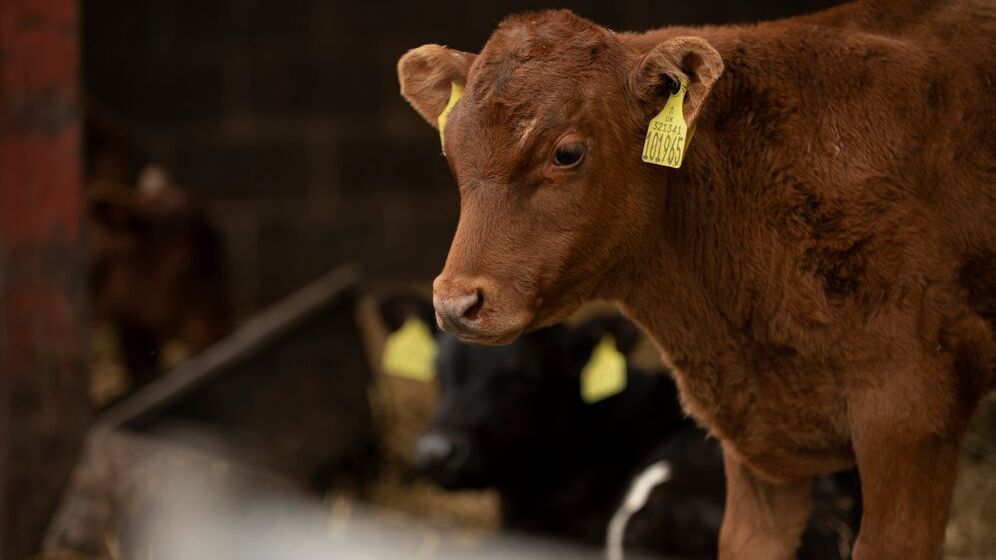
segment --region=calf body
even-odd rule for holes
[[[729,500],[720,545],[721,558],[790,558],[811,507],[808,490],[813,476],[856,464],[861,472],[865,507],[855,558],[935,558],[940,554],[960,439],[980,396],[992,387],[996,362],[996,139],[994,132],[996,9],[990,1],[958,0],[936,2],[883,0],[853,3],[807,17],[743,27],[667,28],[641,34],[616,34],[564,11],[529,14],[504,21],[478,56],[429,45],[408,53],[399,64],[403,93],[427,119],[440,114],[450,81],[466,85],[446,122],[446,155],[461,190],[461,218],[445,269],[434,285],[440,324],[467,340],[494,344],[559,319],[589,298],[613,299],[649,332],[674,370],[685,408],[723,442]],[[684,119],[695,131],[679,170],[640,162],[647,123],[684,83]]]

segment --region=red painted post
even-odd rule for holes
[[[0,558],[15,558],[35,550],[79,450],[89,414],[86,386],[87,331],[84,313],[85,283],[81,173],[78,5],[76,0],[0,0]]]

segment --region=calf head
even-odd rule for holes
[[[414,462],[417,468],[441,486],[449,488],[470,488],[490,486],[511,471],[516,456],[535,441],[541,441],[575,415],[571,411],[580,404],[577,378],[572,378],[566,329],[559,325],[536,331],[505,346],[473,346],[462,343],[452,334],[434,330],[438,351],[436,361],[437,404],[430,425],[418,440],[414,453]],[[396,293],[380,298],[379,310],[387,330],[396,331],[411,317],[434,324],[434,310],[430,300],[408,293]]]
[[[718,53],[701,38],[672,38],[643,54],[625,45],[614,33],[563,10],[511,16],[501,24],[478,55],[428,44],[404,54],[398,65],[402,94],[432,126],[444,125],[444,151],[461,195],[460,220],[445,266],[434,284],[434,306],[440,326],[465,340],[493,344],[507,343],[523,332],[561,320],[584,301],[609,294],[606,281],[634,251],[653,223],[664,186],[644,179],[650,166],[640,160],[648,122],[663,106],[679,79],[689,84],[683,109],[687,123],[693,123],[723,67]],[[451,83],[462,87],[462,96],[451,104]],[[438,118],[449,107],[446,120]]]
[[[618,317],[598,317],[577,328],[568,328],[561,325],[539,329],[505,346],[481,346],[464,344],[454,335],[436,331],[438,346],[436,377],[439,399],[431,424],[417,442],[414,459],[416,466],[439,485],[449,488],[470,488],[500,485],[535,468],[530,459],[556,445],[577,421],[584,405],[580,396],[580,371],[588,361],[596,344],[606,335],[612,335],[621,351],[628,352],[637,340],[636,327]],[[432,306],[428,301],[394,295],[381,300],[381,312],[389,329],[396,330],[412,315],[423,320],[432,315]]]
[[[539,442],[552,443],[552,435],[564,429],[580,405],[576,378],[570,375],[564,328],[559,325],[538,330],[505,346],[468,346],[449,333],[440,336],[437,369],[438,404],[429,428],[418,441],[415,455],[416,465],[443,487],[478,487],[500,484],[504,476],[517,472],[518,456],[529,453]]]

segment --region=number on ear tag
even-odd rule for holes
[[[649,123],[642,156],[642,161],[653,164],[675,168],[679,168],[683,161],[693,130],[689,131],[683,116],[683,103],[687,89],[687,81],[682,77],[678,92],[672,94],[659,114],[655,117]]]
[[[414,317],[409,317],[400,328],[389,336],[385,342],[382,358],[382,367],[385,372],[396,376],[426,382],[431,380],[435,373],[435,360],[437,352],[437,345],[430,329],[424,322]]]
[[[617,350],[614,338],[610,336],[604,336],[593,350],[590,360],[581,371],[581,395],[584,402],[590,404],[606,399],[623,391],[626,387],[627,381],[625,357]]]
[[[438,127],[442,148],[445,156],[445,145],[444,130],[449,115],[456,103],[462,95],[463,89],[460,85],[454,82],[451,82],[451,93],[450,98],[444,109],[437,118]]]

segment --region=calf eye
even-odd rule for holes
[[[554,154],[554,165],[561,167],[571,167],[578,164],[582,159],[586,151],[586,146],[581,143],[572,143],[557,147]]]

